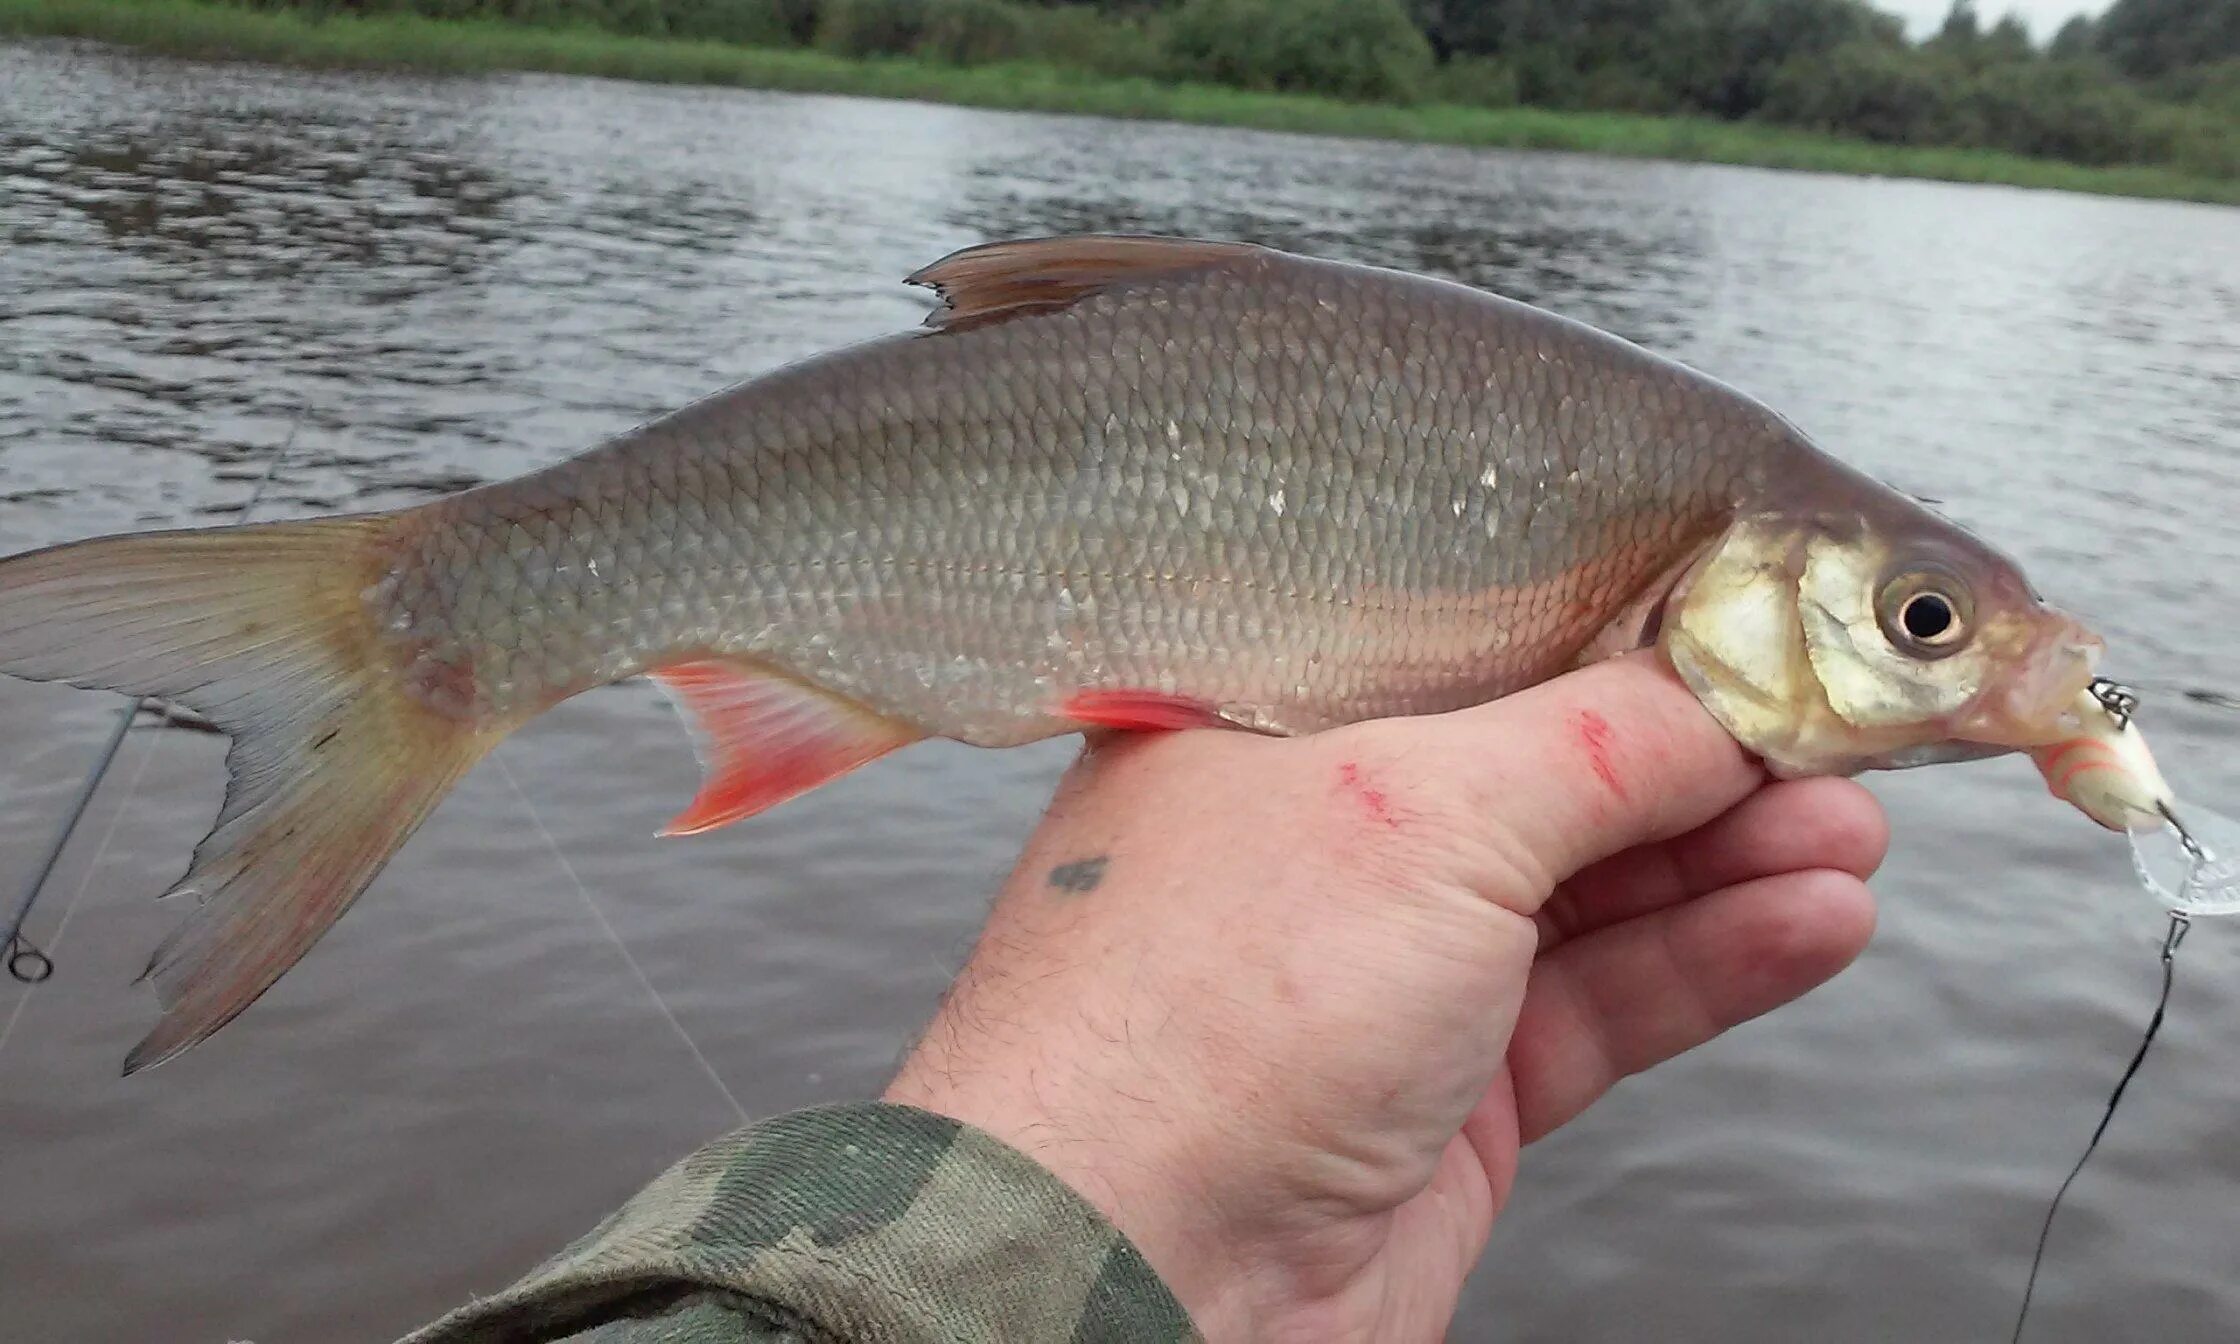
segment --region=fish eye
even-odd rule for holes
[[[1933,644],[1945,638],[1957,628],[1957,618],[1948,601],[1939,594],[1932,592],[1922,592],[1908,599],[1900,610],[1900,623],[1908,635],[1921,642]]]
[[[1953,576],[1937,571],[1914,571],[1898,576],[1885,584],[1877,607],[1882,629],[1893,644],[1911,655],[1926,659],[1940,658],[1957,651],[1970,636],[1971,605],[1965,589]]]

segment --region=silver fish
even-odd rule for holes
[[[1579,323],[1453,283],[1219,242],[1084,236],[974,247],[912,276],[944,299],[923,329],[797,363],[704,400],[549,469],[393,514],[93,540],[0,561],[0,673],[177,700],[233,736],[227,801],[178,888],[202,902],[150,964],[165,1014],[127,1070],[174,1056],[245,1009],[329,927],[457,779],[507,734],[570,695],[641,672],[658,678],[697,723],[707,785],[670,831],[697,832],[749,815],[923,736],[1001,747],[1090,728],[1227,727],[1294,735],[1373,717],[1441,712],[1501,697],[1597,656],[1654,642],[1725,726],[1785,774],[1846,771],[2043,745],[2089,677],[2100,641],[2038,601],[2011,562],[1928,511],[1826,456],[1778,414],[1718,382]]]

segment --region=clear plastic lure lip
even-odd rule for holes
[[[2181,815],[2171,811],[2159,825],[2141,825],[2127,831],[2135,870],[2144,887],[2169,909],[2202,916],[2240,914],[2240,822],[2203,808],[2188,806]]]

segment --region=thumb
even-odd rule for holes
[[[1652,650],[1593,665],[1488,704],[1416,721],[1424,735],[1410,756],[1434,772],[1472,815],[1490,818],[1508,833],[1511,858],[1523,856],[1537,893],[1529,902],[1535,910],[1559,882],[1598,859],[1695,829],[1747,797],[1766,781],[1762,766],[1736,743]]]

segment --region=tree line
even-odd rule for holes
[[[2100,17],[2074,19],[2041,45],[2014,16],[1985,24],[1971,0],[1956,0],[1937,33],[1910,41],[1900,21],[1863,0],[963,0],[248,0],[259,5],[485,18],[747,44],[808,46],[856,58],[904,57],[966,65],[1032,60],[1110,77],[1192,80],[1361,101],[1455,103],[1759,120],[1895,144],[1987,148],[2090,164],[2161,163],[2208,176],[2240,177],[2240,0],[2117,0]]]

